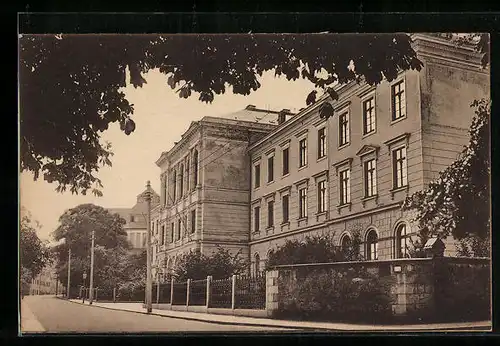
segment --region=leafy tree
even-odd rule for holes
[[[132,118],[134,107],[126,99],[121,88],[126,86],[127,70],[130,84],[137,88],[147,82],[142,75],[153,68],[168,76],[167,84],[183,98],[188,98],[195,92],[201,102],[212,102],[215,96],[225,93],[231,87],[234,94],[247,95],[261,87],[258,78],[266,71],[274,71],[277,76],[283,75],[289,80],[304,78],[312,82],[316,87],[336,97],[331,85],[364,79],[368,84],[378,84],[384,77],[390,81],[396,77],[398,70],[421,69],[421,64],[411,46],[411,40],[408,34],[319,34],[285,35],[247,35],[23,35],[20,39],[20,88],[21,170],[33,172],[36,180],[41,174],[46,181],[57,183],[57,191],[65,191],[68,187],[72,193],[85,193],[89,190],[100,196],[101,181],[95,175],[101,166],[111,165],[111,145],[100,141],[102,132],[108,130],[109,124],[117,122],[127,135],[134,131],[135,124]],[[306,99],[307,105],[316,101],[316,89]]]
[[[46,265],[50,264],[52,259],[50,250],[45,242],[44,242],[38,237],[37,232],[39,225],[36,221],[33,221],[29,212],[23,210],[21,217],[19,245],[20,251],[21,278],[25,278],[29,282],[39,274]]]
[[[490,163],[489,152],[490,131],[489,129],[491,109],[489,100],[482,99],[474,101],[471,105],[476,111],[469,131],[470,139],[457,160],[450,166],[441,172],[438,179],[430,183],[426,189],[415,193],[407,198],[402,206],[403,210],[416,210],[415,220],[420,228],[419,241],[415,244],[417,248],[423,246],[429,237],[434,236],[445,238],[451,234],[456,239],[461,241],[459,252],[463,255],[483,256],[488,254],[490,229]]]
[[[198,251],[191,251],[182,255],[177,260],[173,271],[173,275],[176,280],[185,281],[188,279],[198,280],[207,278],[207,276],[211,276],[215,279],[220,279],[230,277],[231,275],[240,274],[244,272],[247,266],[247,263],[241,259],[240,252],[234,255],[233,255],[227,250],[221,247],[218,247],[217,251],[210,256],[205,255]]]
[[[57,229],[53,232],[53,238],[57,241],[66,240],[54,248],[54,252],[58,262],[56,268],[62,282],[66,282],[67,278],[67,264],[69,247],[71,247],[72,258],[71,261],[71,283],[72,287],[77,287],[82,284],[82,276],[84,272],[89,273],[90,263],[91,234],[94,229],[95,235],[96,262],[101,261],[113,263],[113,260],[107,255],[117,252],[118,254],[129,248],[129,244],[126,237],[126,232],[122,229],[126,221],[117,214],[112,214],[102,207],[91,204],[82,204],[63,213],[59,219],[60,224]],[[98,271],[103,267],[94,266],[96,278],[99,277]]]
[[[361,239],[360,241],[359,233],[355,233],[348,246],[344,250],[335,243],[333,234],[306,236],[304,241],[292,240],[287,240],[284,245],[271,250],[266,265],[269,268],[280,265],[315,263],[325,263],[349,261],[361,260],[360,249]]]

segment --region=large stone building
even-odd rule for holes
[[[409,239],[418,231],[409,214],[401,211],[401,204],[407,196],[424,188],[455,160],[468,140],[468,131],[474,112],[469,106],[474,99],[489,98],[489,71],[481,68],[481,55],[469,46],[456,44],[437,34],[414,34],[413,46],[424,66],[421,71],[400,72],[396,80],[382,82],[376,86],[352,83],[336,87],[339,99],[334,101],[327,95],[298,113],[284,116],[287,112],[270,112],[272,123],[206,117],[193,124],[169,152],[163,153],[157,162],[162,172],[161,202],[154,212],[153,233],[159,240],[153,250],[158,268],[172,268],[177,255],[194,248],[206,253],[221,245],[234,250],[241,249],[252,265],[253,272],[262,269],[271,249],[283,244],[289,239],[302,239],[307,235],[322,233],[333,234],[340,247],[345,244],[358,232],[363,242],[361,252],[367,260],[387,259],[407,256]],[[326,121],[319,113],[328,102],[334,115]],[[446,256],[455,254],[455,245],[451,239],[446,239]],[[262,111],[250,105],[245,111],[252,117]]]
[[[414,35],[414,48],[424,65],[423,70],[402,72],[392,82],[384,81],[375,87],[364,84],[351,83],[337,88],[338,100],[333,102],[327,95],[249,147],[254,183],[251,192],[252,218],[250,240],[250,252],[254,271],[262,268],[271,248],[281,245],[288,239],[301,238],[308,234],[325,232],[335,235],[339,245],[345,244],[356,231],[360,232],[363,243],[362,255],[369,260],[397,258],[407,255],[409,237],[417,231],[410,214],[401,212],[400,207],[405,197],[423,188],[456,159],[468,139],[468,131],[474,112],[469,106],[474,99],[489,98],[489,71],[481,69],[481,56],[471,47],[457,45],[442,37],[430,35]],[[326,122],[319,114],[320,107],[325,101],[332,105],[335,115]],[[447,238],[446,255],[454,255],[455,245]]]
[[[134,252],[138,252],[143,251],[146,247],[147,221],[147,202],[145,198],[146,190],[137,196],[135,205],[130,208],[108,208],[107,210],[111,213],[116,213],[122,217],[126,222],[123,229],[126,231],[128,240],[131,245],[131,250]],[[151,189],[152,196],[151,203],[152,208],[155,208],[159,203],[160,198],[158,194]]]
[[[281,112],[258,109],[251,105],[245,109],[221,118],[205,117],[193,123],[178,142],[167,152],[162,153],[156,163],[161,169],[161,204],[154,209],[152,222],[153,248],[153,256],[156,260],[154,265],[165,273],[173,266],[178,255],[197,249],[208,256],[220,245],[235,254],[239,252],[245,259],[249,256],[249,236],[250,164],[247,150],[250,145],[271,131],[277,124],[278,120],[285,121],[287,116],[291,116],[287,110]]]

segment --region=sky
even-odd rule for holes
[[[283,78],[275,78],[272,72],[265,73],[259,80],[262,87],[246,96],[233,94],[229,88],[224,95],[217,95],[211,104],[202,103],[195,92],[187,99],[181,99],[166,83],[167,77],[154,69],[145,75],[147,82],[141,89],[129,85],[123,90],[130,103],[134,104],[134,113],[133,118],[136,124],[136,129],[129,137],[119,129],[119,125],[115,123],[102,135],[102,139],[111,142],[114,154],[111,167],[102,168],[98,174],[104,186],[102,197],[74,195],[69,192],[61,193],[55,192],[56,184],[49,184],[41,178],[34,182],[32,173],[22,172],[20,178],[20,204],[30,212],[33,219],[42,224],[38,232],[40,238],[51,241],[50,233],[57,229],[59,216],[66,210],[83,203],[93,203],[106,208],[131,207],[135,204],[137,195],[143,191],[149,179],[155,192],[160,192],[160,169],[154,164],[162,152],[170,149],[173,145],[188,128],[191,122],[199,120],[205,116],[222,116],[242,109],[251,104],[261,109],[280,110],[285,108],[295,112],[306,106],[305,102],[307,95],[315,87],[308,81],[300,79],[292,82]]]

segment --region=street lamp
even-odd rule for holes
[[[82,303],[84,303],[85,299],[85,284],[87,276],[87,273],[85,272],[83,273],[83,277],[82,294]]]
[[[147,181],[145,198],[147,202],[147,227],[146,242],[147,250],[146,248],[147,262],[146,284],[145,297],[145,302],[147,313],[152,313],[152,275],[151,254],[151,212],[151,190],[150,181]]]

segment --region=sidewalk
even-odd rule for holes
[[[21,310],[20,314],[21,322],[21,334],[28,333],[38,333],[45,332],[45,330],[28,306],[27,300],[29,300],[28,295],[21,300]]]
[[[453,323],[427,324],[399,325],[366,325],[342,323],[315,322],[280,320],[265,318],[260,318],[200,313],[153,309],[151,314],[160,316],[212,323],[253,326],[286,328],[295,329],[322,331],[365,331],[376,332],[399,331],[423,332],[440,331],[479,331],[489,331],[491,328],[491,322],[487,321],[479,322]],[[92,306],[116,310],[126,311],[146,314],[146,310],[143,307],[142,303],[107,303],[93,302]],[[82,304],[81,300],[72,299],[71,302]],[[88,306],[88,300],[84,303]]]

